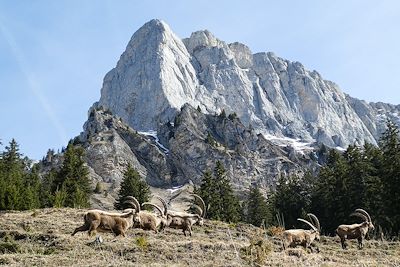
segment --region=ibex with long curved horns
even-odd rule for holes
[[[141,210],[141,207],[138,201],[135,197],[131,196],[127,196],[126,199],[129,199],[123,203],[130,205],[129,206],[135,210],[135,213],[133,217],[133,227],[138,228],[140,228],[144,230],[152,230],[157,233],[160,226],[161,225],[165,224],[166,220],[165,216],[162,215],[162,211],[161,210],[157,205],[150,203],[146,202],[141,205],[150,205],[154,207],[160,211],[161,215],[161,216],[157,215],[157,214],[146,211]]]
[[[192,205],[199,214],[194,214],[186,212],[180,212],[169,210],[167,209],[167,205],[165,201],[161,198],[158,199],[163,203],[165,215],[167,216],[167,225],[171,228],[178,229],[182,229],[185,236],[187,231],[191,237],[192,231],[192,226],[195,224],[199,225],[203,225],[206,212],[206,206],[203,200],[199,195],[195,194],[190,194],[198,201],[202,207],[196,205]]]
[[[305,223],[310,226],[313,230],[297,229],[293,229],[287,230],[282,233],[283,237],[283,245],[284,249],[291,247],[295,247],[299,245],[303,245],[305,249],[309,248],[312,250],[311,244],[315,240],[320,241],[320,224],[318,219],[313,213],[308,213],[310,221],[305,220],[300,218],[296,219]]]
[[[371,220],[370,216],[365,210],[361,209],[357,209],[349,216],[356,216],[361,218],[365,221],[363,222],[358,224],[344,225],[339,225],[337,229],[336,230],[336,234],[340,237],[341,241],[341,244],[343,249],[347,249],[346,239],[357,239],[358,241],[358,248],[361,249],[363,248],[363,240],[364,240],[367,233],[370,229],[373,230],[374,226]]]

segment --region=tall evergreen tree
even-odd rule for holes
[[[383,183],[383,187],[386,197],[383,198],[384,202],[385,213],[389,219],[386,228],[391,231],[392,234],[396,235],[400,233],[400,212],[399,214],[400,206],[400,146],[399,129],[392,121],[388,121],[386,130],[383,134],[380,140],[380,146],[383,156],[381,177]]]
[[[197,192],[203,199],[205,203],[208,208],[207,213],[207,218],[224,221],[231,222],[236,222],[240,220],[241,216],[241,209],[240,204],[238,198],[234,194],[229,180],[226,176],[226,172],[223,165],[220,161],[216,161],[216,166],[214,170],[214,175],[212,175],[210,171],[206,171],[203,177],[202,184]]]
[[[319,219],[326,232],[330,233],[334,233],[334,231],[339,224],[347,221],[349,213],[349,209],[345,204],[347,200],[346,197],[346,183],[345,185],[348,169],[347,171],[348,166],[342,155],[333,148],[329,153],[327,160],[327,165],[322,168],[316,180],[315,186],[312,197],[312,210]]]
[[[57,179],[58,173],[56,169],[52,168],[49,172],[44,175],[41,182],[40,195],[40,201],[42,206],[45,207],[52,207],[56,205],[54,205],[55,195],[58,190],[58,188],[53,184],[55,184]],[[60,208],[64,205],[59,205]]]
[[[150,188],[146,181],[142,179],[139,173],[130,165],[129,164],[124,174],[124,175],[118,195],[117,201],[114,205],[116,209],[123,209],[124,207],[123,203],[126,196],[133,196],[140,202],[138,203],[148,202],[151,196]]]
[[[295,227],[297,224],[297,218],[302,217],[309,211],[311,203],[311,191],[309,181],[309,175],[302,177],[298,175],[292,175],[287,177],[283,176],[279,178],[276,189],[275,193],[272,198],[272,210],[274,214],[282,214],[284,218],[285,222],[285,227],[288,228]]]
[[[5,151],[1,153],[0,160],[0,209],[22,210],[36,208],[40,207],[40,202],[37,196],[39,195],[40,183],[37,168],[35,167],[31,168],[31,161],[25,157],[25,159],[19,151],[19,146],[15,139],[12,139],[8,146],[5,147]]]
[[[268,209],[268,206],[266,200],[256,185],[253,185],[250,189],[250,190],[246,203],[246,215],[245,217],[247,222],[256,226],[260,226],[263,224],[269,224],[271,220],[271,215]]]
[[[350,213],[354,210],[358,208],[365,208],[364,204],[366,197],[366,181],[368,177],[368,172],[369,168],[368,166],[369,162],[364,159],[363,154],[359,147],[350,144],[343,155],[345,161],[347,165],[347,171],[344,178],[344,182],[346,190],[346,193],[344,197],[344,204],[348,209],[347,211]]]
[[[39,208],[43,205],[41,205],[40,196],[41,182],[40,182],[38,166],[34,165],[29,172],[24,175],[24,178],[22,192],[21,209],[25,210],[26,209],[30,209]]]
[[[381,150],[377,147],[368,143],[364,145],[363,159],[369,164],[366,164],[366,171],[367,173],[365,183],[365,197],[364,206],[371,216],[375,224],[385,228],[388,224],[387,215],[386,217],[385,212],[383,200],[385,197],[383,184],[381,176],[383,157]]]
[[[84,150],[82,147],[76,146],[75,147],[71,142],[67,147],[64,154],[64,160],[61,168],[57,175],[56,179],[53,185],[53,192],[56,192],[57,189],[64,188],[67,195],[64,205],[70,207],[89,207],[89,197],[91,192],[90,188],[89,179],[89,172],[84,160]]]

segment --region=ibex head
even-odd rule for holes
[[[125,204],[127,204],[131,207],[135,209],[135,212],[132,219],[135,225],[141,222],[139,212],[141,211],[139,202],[138,201],[135,197],[131,196],[128,196],[124,198],[127,199],[124,203]]]
[[[299,218],[297,220],[301,221],[307,224],[312,228],[312,232],[315,233],[315,240],[319,241],[320,239],[320,233],[321,229],[320,227],[320,223],[318,219],[314,214],[310,213],[308,213],[309,221]]]

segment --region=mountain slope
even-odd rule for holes
[[[84,126],[84,131],[74,140],[86,150],[86,161],[90,170],[91,177],[94,182],[101,182],[109,193],[106,200],[102,194],[95,194],[93,204],[99,203],[103,206],[112,203],[128,163],[140,172],[149,185],[156,187],[170,188],[188,183],[200,184],[203,173],[207,170],[213,170],[217,161],[221,161],[227,170],[227,174],[237,192],[242,193],[249,188],[251,184],[257,184],[265,193],[273,189],[278,176],[297,172],[304,168],[317,169],[317,163],[311,159],[314,154],[311,147],[303,147],[301,151],[285,145],[276,145],[262,135],[247,127],[233,114],[227,117],[205,114],[186,103],[176,116],[175,123],[168,123],[161,125],[159,132],[139,132],[125,124],[121,118],[116,117],[102,107],[91,107],[88,120]],[[59,163],[59,157],[53,157],[55,161]]]
[[[356,249],[356,241],[349,241],[349,250],[343,251],[337,238],[327,237],[322,237],[319,243],[320,253],[307,253],[302,248],[288,249],[285,253],[278,238],[267,235],[263,229],[245,224],[231,224],[207,220],[203,227],[193,226],[193,236],[189,237],[183,236],[182,231],[168,228],[163,232],[157,234],[139,229],[129,229],[126,238],[116,238],[110,233],[101,233],[104,243],[96,244],[95,237],[90,238],[84,233],[71,237],[70,235],[74,228],[82,225],[84,210],[72,209],[42,209],[37,211],[11,212],[3,212],[0,217],[0,264],[7,266],[261,266],[355,266],[398,266],[400,262],[400,243],[396,242],[367,240],[362,251]]]

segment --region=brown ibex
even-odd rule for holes
[[[167,208],[167,204],[163,199],[159,198],[163,204],[166,216],[167,216],[167,225],[171,228],[178,229],[182,229],[185,236],[187,231],[191,237],[192,231],[192,226],[195,224],[199,225],[203,225],[206,212],[206,208],[205,204],[203,200],[199,195],[195,194],[191,194],[195,199],[199,201],[199,202],[202,207],[196,206],[198,205],[193,205],[198,212],[198,214],[193,214],[186,212],[180,212],[169,210]]]
[[[347,249],[346,239],[357,239],[358,241],[358,248],[361,249],[363,248],[363,240],[370,229],[373,230],[374,226],[371,220],[370,216],[365,210],[361,209],[357,209],[349,216],[356,216],[361,218],[365,221],[363,222],[358,224],[344,225],[339,225],[337,229],[336,230],[336,234],[340,237],[341,243],[343,249]]]
[[[136,198],[132,196],[129,196],[125,198],[129,200],[124,202],[126,203],[124,204],[129,204],[133,209],[134,207],[135,213],[133,219],[133,227],[136,228],[140,228],[144,230],[152,230],[157,233],[158,232],[158,228],[162,221],[160,217],[153,213],[146,211],[141,210],[141,206]]]
[[[283,248],[285,249],[289,247],[295,247],[299,245],[303,246],[306,250],[308,248],[312,249],[311,245],[314,240],[320,241],[320,224],[318,219],[313,213],[308,213],[310,221],[305,220],[300,218],[296,219],[305,223],[310,226],[313,230],[297,229],[293,229],[287,230],[282,233],[283,237]],[[318,249],[317,247],[317,251],[319,251]]]
[[[131,212],[121,214],[113,213],[109,213],[97,210],[92,210],[87,212],[84,216],[84,225],[81,226],[75,229],[71,236],[74,236],[77,232],[84,231],[88,231],[89,236],[90,236],[97,231],[102,232],[112,232],[117,236],[121,235],[124,237],[126,236],[126,232],[133,224],[134,211],[129,211]]]

